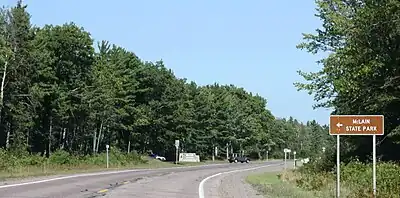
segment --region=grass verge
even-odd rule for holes
[[[297,187],[291,183],[286,181],[283,181],[280,176],[280,173],[276,172],[268,172],[260,174],[255,174],[247,176],[246,181],[252,185],[258,192],[262,193],[265,197],[278,198],[310,198],[314,197],[312,193],[304,191]]]
[[[252,184],[255,188],[267,197],[298,197],[320,198],[335,197],[336,193],[336,171],[328,168],[326,160],[315,160],[314,162],[306,164],[293,171],[289,171],[281,173],[266,173],[248,176],[247,181]],[[346,164],[344,163],[341,164],[341,179],[340,196],[346,198],[359,198],[372,197],[372,165],[368,163],[362,163],[358,161],[353,161]],[[400,198],[400,164],[392,162],[379,162],[377,165],[377,197],[392,198]]]
[[[146,162],[139,164],[135,163],[116,166],[110,165],[108,169],[105,166],[88,164],[69,165],[49,164],[43,164],[40,166],[21,166],[17,167],[7,170],[0,170],[0,181],[12,179],[17,179],[34,177],[41,176],[60,175],[67,174],[82,173],[86,173],[102,171],[107,171],[127,169],[143,169],[164,168],[186,166],[197,166],[199,165],[212,164],[208,162],[190,163],[182,163],[176,164],[169,162],[162,162],[155,159],[151,160],[151,159]]]
[[[296,184],[291,181],[292,176],[289,174],[293,174],[290,172],[282,172],[284,173],[276,172],[265,172],[265,173],[249,175],[245,180],[252,185],[258,192],[269,198],[311,198],[320,197],[316,193],[303,190],[297,187]]]
[[[60,175],[66,174],[95,172],[108,170],[135,169],[165,168],[172,167],[203,165],[213,163],[225,163],[222,161],[218,161],[210,162],[208,161],[196,163],[183,163],[175,164],[172,162],[164,162],[144,156],[141,156],[135,153],[126,154],[114,149],[109,155],[109,169],[106,168],[106,158],[105,154],[90,155],[84,156],[78,156],[70,155],[68,152],[62,151],[53,152],[50,158],[33,155],[20,154],[10,153],[0,149],[0,181],[25,178],[41,176]]]
[[[372,197],[372,165],[368,163],[364,163],[356,161],[341,164],[341,178],[340,196],[347,198],[359,198]],[[325,161],[316,161],[313,163],[307,164],[296,172],[296,184],[303,189],[311,191],[319,191],[326,192],[326,197],[334,197],[336,190],[335,184],[336,182],[336,170],[323,170]],[[377,198],[400,198],[400,167],[397,163],[389,162],[379,162],[377,165]]]

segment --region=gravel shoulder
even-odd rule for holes
[[[258,169],[247,171],[224,174],[216,177],[209,180],[205,187],[207,187],[208,190],[205,197],[233,198],[263,198],[264,196],[256,191],[252,186],[245,181],[246,177],[250,174],[255,174],[265,172],[273,172],[280,171],[284,168],[282,166],[278,166],[274,166],[266,167]]]

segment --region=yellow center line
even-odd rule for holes
[[[103,193],[108,192],[108,189],[105,189],[98,191],[98,193]]]
[[[108,192],[108,189],[103,189],[101,190],[100,190],[96,193],[104,193]],[[125,181],[121,184],[126,184],[130,183],[130,181]]]

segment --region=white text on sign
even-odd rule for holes
[[[372,132],[377,131],[377,127],[375,126],[346,126],[346,132]],[[361,125],[365,124],[369,124],[371,123],[370,119],[353,119],[353,124],[357,124]]]
[[[353,119],[353,124],[370,124],[370,119]]]
[[[346,132],[361,132],[365,131],[366,132],[372,132],[377,131],[377,127],[375,126],[346,126]]]
[[[330,115],[330,122],[329,131],[330,135],[384,135],[384,115]]]

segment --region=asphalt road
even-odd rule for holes
[[[223,180],[224,176],[243,174],[245,171],[282,169],[282,161],[270,161],[272,162],[241,164],[242,163],[234,164],[216,164],[192,167],[167,168],[159,169],[150,169],[142,170],[138,169],[132,170],[83,174],[60,177],[45,178],[28,181],[21,183],[16,182],[5,184],[0,184],[0,197],[15,198],[71,198],[118,197],[165,198],[172,197],[176,198],[183,197],[203,198],[208,197],[222,197],[215,194],[222,190],[214,186],[235,186],[232,179],[225,181],[223,185],[220,185]]]

